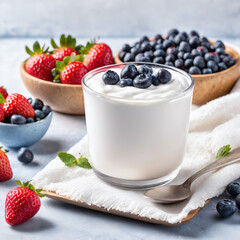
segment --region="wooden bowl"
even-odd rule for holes
[[[231,56],[235,60],[235,64],[231,67],[226,70],[216,73],[211,74],[191,75],[194,78],[195,84],[193,92],[193,98],[192,103],[198,105],[202,105],[216,98],[220,97],[229,93],[236,82],[240,76],[240,56],[232,47],[226,46],[225,52]],[[124,63],[119,59],[120,50],[115,57],[115,63]],[[215,43],[215,41],[210,41],[211,45]]]
[[[78,115],[82,115],[85,113],[84,108],[83,93],[81,85],[60,84],[42,80],[31,75],[26,72],[24,63],[22,63],[20,69],[20,73],[23,81],[26,87],[33,96],[42,100],[44,104],[48,105],[55,111],[68,114]]]

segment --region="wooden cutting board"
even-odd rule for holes
[[[172,226],[180,225],[185,223],[191,220],[202,208],[198,208],[189,212],[188,216],[182,220],[182,222],[174,224],[171,224],[167,222],[140,216],[135,214],[123,212],[118,210],[112,209],[108,210],[103,207],[99,207],[95,205],[88,205],[87,203],[79,201],[73,200],[65,196],[54,193],[56,192],[42,190],[44,191],[41,192],[47,196],[47,197],[64,202],[82,207],[102,212],[120,216],[128,218],[146,222],[157,224]],[[204,206],[206,206],[210,200],[207,200]]]

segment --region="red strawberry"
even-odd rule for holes
[[[26,71],[31,75],[44,80],[51,81],[53,80],[53,75],[52,77],[51,71],[56,65],[56,61],[51,55],[47,54],[48,50],[48,48],[44,50],[44,45],[42,49],[37,41],[35,42],[33,46],[33,53],[26,45],[26,50],[27,52],[31,57],[26,61],[25,66]]]
[[[92,42],[90,43],[88,42],[86,46],[86,47],[81,50],[81,54],[85,55],[83,63],[87,68],[89,71],[102,66],[109,65],[114,63],[111,49],[109,46],[103,43],[100,43],[96,44]]]
[[[3,107],[4,112],[6,117],[10,118],[11,116],[15,114],[19,114],[26,118],[33,117],[35,116],[35,112],[33,108],[27,99],[22,95],[17,93],[9,94],[5,101]]]
[[[11,179],[13,175],[9,160],[6,154],[7,150],[5,150],[5,152],[1,149],[3,147],[0,147],[0,181],[6,181]]]
[[[4,111],[1,103],[0,106],[0,122],[4,122],[5,116]]]
[[[80,55],[76,56],[74,53],[70,56],[72,57],[65,57],[63,61],[57,61],[56,63],[56,67],[52,72],[55,78],[54,77],[54,81],[58,82],[62,82],[64,84],[81,84],[82,78],[87,72],[88,72],[86,67],[84,66],[82,62],[78,61],[79,59],[80,61]]]
[[[35,189],[33,185],[29,181],[23,184],[19,181],[16,182],[21,186],[14,188],[9,191],[6,197],[5,206],[5,218],[6,222],[10,225],[15,225],[20,224],[26,221],[31,218],[39,211],[41,204],[40,198],[38,197],[43,197],[44,195],[40,193],[42,189]]]
[[[5,99],[8,95],[8,94],[6,90],[2,85],[0,88],[0,92],[3,96]]]
[[[55,59],[55,60],[62,61],[63,61],[64,57],[69,56],[74,52],[77,56],[79,53],[78,51],[83,47],[80,45],[76,46],[76,40],[74,37],[73,39],[71,35],[65,36],[63,33],[60,38],[60,47],[57,45],[53,39],[51,39],[51,44],[54,49],[56,49],[52,55]]]

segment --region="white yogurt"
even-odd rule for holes
[[[132,181],[134,187],[134,181],[136,187],[140,187],[138,181],[141,181],[142,187],[151,185],[151,183],[159,184],[173,179],[178,172],[183,158],[185,145],[188,129],[189,118],[192,95],[192,88],[184,93],[184,92],[191,84],[191,78],[187,76],[171,70],[172,79],[169,83],[156,86],[151,86],[146,89],[141,89],[133,87],[121,87],[117,85],[105,85],[102,80],[102,76],[104,72],[94,74],[94,72],[87,75],[84,80],[84,97],[89,145],[91,157],[91,163],[98,175],[111,178],[110,182],[126,187],[131,186],[125,181]],[[120,68],[112,69],[117,72],[120,73]],[[107,67],[104,71],[109,70]]]

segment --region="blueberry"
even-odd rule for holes
[[[163,39],[162,35],[158,34],[157,35],[156,34],[154,38],[155,40],[159,40],[163,41]]]
[[[181,51],[186,52],[190,52],[191,50],[191,48],[188,42],[184,41],[182,41],[179,46],[178,50]]]
[[[134,61],[134,54],[132,53],[126,53],[123,59],[123,62],[129,62]]]
[[[193,59],[193,57],[191,53],[184,53],[183,58],[184,60],[189,59]]]
[[[163,57],[156,57],[153,59],[153,63],[165,64],[164,63],[165,61]]]
[[[28,101],[31,105],[32,102],[32,98],[28,98]]]
[[[218,71],[218,67],[217,63],[211,60],[207,62],[207,66],[209,69],[210,67],[213,73],[214,73]]]
[[[123,60],[125,56],[126,54],[126,52],[125,51],[121,51],[119,55],[120,60],[124,61]]]
[[[197,67],[196,66],[192,66],[191,68],[190,66],[189,73],[192,74],[201,74],[201,70]]]
[[[154,51],[153,55],[156,57],[161,57],[159,56],[164,57],[166,56],[165,51],[161,50],[162,49],[158,49]]]
[[[185,40],[185,38],[180,34],[179,34],[175,36],[173,40],[175,44],[179,45],[180,43],[181,42]]]
[[[195,36],[199,38],[199,33],[197,31],[193,30],[190,31],[190,35],[191,37],[195,37]]]
[[[208,49],[204,46],[200,46],[196,48],[197,50],[202,56],[208,52]]]
[[[47,105],[45,105],[44,107],[43,105],[42,111],[46,117],[52,110],[51,107]]]
[[[152,75],[153,70],[152,69],[152,68],[146,65],[140,65],[137,69],[140,74],[151,75]]]
[[[207,61],[211,60],[217,63],[220,61],[219,57],[214,53],[206,53],[204,57],[205,60]]]
[[[158,79],[160,82],[160,83],[164,84],[170,81],[172,77],[171,73],[165,69],[160,69],[158,72]]]
[[[230,67],[236,62],[228,55],[223,58],[223,63],[228,67]]]
[[[129,52],[131,49],[130,45],[129,44],[125,44],[123,45],[121,50],[125,52]]]
[[[184,67],[184,63],[182,59],[177,59],[174,63],[175,67],[182,69]]]
[[[119,84],[120,88],[121,87],[133,86],[133,80],[129,78],[124,78],[120,80],[118,84]]]
[[[135,57],[135,62],[140,62],[140,61],[144,54],[142,53],[138,53]]]
[[[193,62],[194,66],[199,67],[197,68],[201,68],[200,69],[205,67],[205,62],[203,58],[204,57],[198,56],[194,58]]]
[[[129,78],[133,79],[138,75],[138,71],[135,65],[133,64],[129,64],[125,65],[121,72],[120,76],[122,77],[120,78]]]
[[[187,41],[188,39],[189,38],[187,33],[186,32],[182,32],[179,34],[183,37],[184,41]]]
[[[133,81],[133,86],[139,88],[149,88],[147,87],[151,86],[152,82],[152,76],[150,75],[141,74],[137,76],[136,75],[136,79],[135,77]]]
[[[26,123],[26,118],[21,115],[17,114],[15,114],[11,116],[10,120],[12,124],[17,124],[21,125]]]
[[[236,200],[236,205],[239,210],[240,208],[240,193],[239,195],[237,195],[236,199],[235,202]]]
[[[38,110],[35,110],[35,121],[40,121],[40,120],[45,118],[45,117],[44,113],[40,110],[36,109]]]
[[[181,51],[179,52],[178,52],[177,56],[179,59],[183,59],[185,52]]]
[[[165,59],[166,62],[174,62],[175,60],[175,56],[172,54],[170,54],[166,56]]]
[[[214,51],[219,55],[224,55],[225,54],[225,50],[222,48],[218,48]]]
[[[201,46],[203,46],[207,48],[208,50],[211,49],[211,46],[209,42],[207,41],[203,41],[205,42],[201,42]]]
[[[36,110],[37,109],[42,110],[42,108],[44,105],[42,101],[40,99],[36,98],[37,99],[33,99],[31,104],[34,109]]]
[[[170,47],[174,47],[175,46],[174,42],[168,39],[165,39],[163,42],[163,47],[165,50]]]
[[[135,56],[139,53],[141,52],[141,48],[137,46],[136,46],[132,48],[131,48],[130,52]],[[127,55],[127,54],[126,53],[126,55]]]
[[[218,39],[214,45],[215,49],[220,48],[226,49],[225,48],[225,46],[223,42],[219,40]]]
[[[212,69],[210,68],[204,68],[202,71],[203,74],[211,74],[212,73]]]
[[[223,71],[227,69],[227,67],[223,62],[219,62],[221,63],[218,63],[218,69],[219,71]]]
[[[180,32],[176,29],[171,29],[167,32],[167,36],[176,35]]]
[[[143,56],[142,58],[141,56],[140,62],[151,62],[151,59],[149,57]]]
[[[158,42],[155,46],[155,50],[161,49],[162,51],[164,49],[163,44],[159,43]]]
[[[30,117],[26,119],[26,123],[33,123],[34,122],[34,118]]]
[[[30,161],[31,163],[34,157],[33,153],[28,149],[24,147],[23,147],[19,149],[17,156],[18,160],[26,164],[30,163]]]
[[[192,49],[191,53],[193,57],[193,58],[197,56],[201,56],[201,53],[196,49]]]
[[[119,80],[119,76],[116,72],[109,70],[107,71],[103,74],[102,79],[104,83],[104,84],[109,85],[115,85]]]
[[[144,54],[145,57],[150,57],[148,58],[153,59],[154,55],[153,56],[153,51],[149,50],[151,51],[145,51]]]
[[[190,46],[193,48],[195,48],[199,46],[200,44],[200,42],[199,37],[195,36],[193,36],[189,41]]]
[[[189,68],[193,66],[193,60],[191,59],[186,59],[184,63],[184,66],[187,68]]]
[[[228,185],[226,189],[229,194],[234,197],[236,197],[239,193],[240,195],[240,187],[239,183],[235,182],[231,183]]]
[[[152,47],[149,42],[143,42],[141,45],[140,50],[141,48],[141,52],[143,52],[148,51],[152,49]]]
[[[152,41],[148,43],[151,45],[152,49],[155,49],[155,47],[157,44],[157,42],[156,41]]]
[[[164,63],[166,64],[164,65],[170,66],[174,66],[173,62],[168,61]]]
[[[155,87],[156,86],[160,85],[160,82],[157,77],[158,76],[152,75],[152,83]]]
[[[171,54],[175,56],[177,56],[178,52],[178,50],[174,47],[169,47],[166,51],[166,52],[168,55]]]
[[[203,37],[202,36],[200,40],[202,41],[200,42],[209,42],[208,38],[204,36]]]
[[[149,38],[146,36],[142,36],[139,40],[140,43],[142,43],[146,41],[149,42]]]
[[[234,202],[231,200],[225,199],[227,200],[222,200],[218,202],[216,207],[218,212],[220,216],[225,218],[228,217],[232,216],[236,211],[236,206],[235,202]]]

